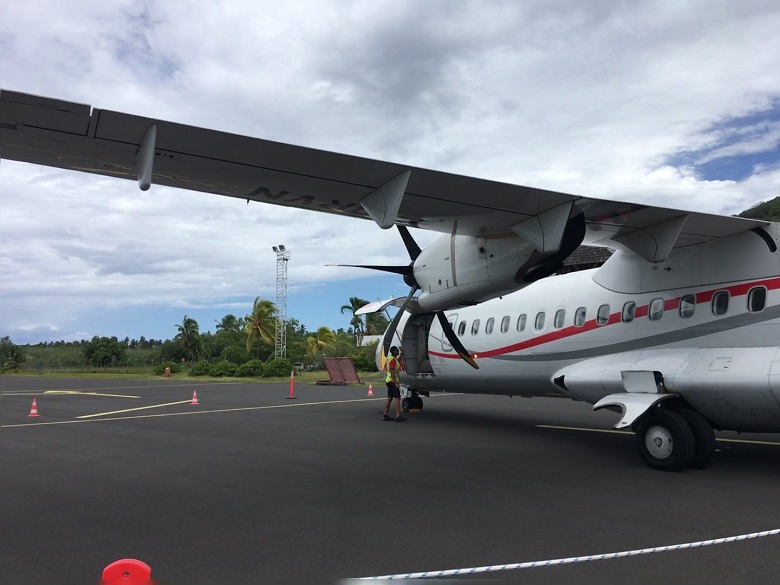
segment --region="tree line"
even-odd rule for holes
[[[5,371],[90,367],[95,368],[118,367],[152,367],[161,372],[165,364],[178,369],[201,362],[212,366],[226,362],[220,371],[236,370],[251,361],[255,361],[253,373],[260,368],[257,363],[269,364],[274,358],[277,309],[272,301],[258,297],[254,301],[251,312],[241,318],[229,313],[215,323],[215,332],[201,332],[200,324],[186,314],[180,323],[172,324],[176,332],[173,338],[165,340],[147,339],[143,336],[138,339],[96,336],[90,340],[46,342],[21,346],[13,343],[9,337],[0,338],[0,367]],[[390,322],[385,315],[368,315],[365,321],[355,314],[356,310],[369,302],[352,296],[350,302],[341,307],[341,312],[351,314],[350,328],[333,330],[325,326],[311,332],[295,318],[285,320],[287,357],[282,367],[287,368],[288,364],[301,363],[311,367],[321,367],[323,358],[329,356],[351,357],[359,370],[374,370],[374,346],[362,347],[363,336],[381,334]],[[206,366],[200,365],[198,370],[203,372]]]

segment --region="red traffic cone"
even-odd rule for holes
[[[289,395],[286,399],[296,399],[295,395],[294,394],[294,370],[292,370],[290,376]]]
[[[39,416],[37,408],[37,402],[36,398],[33,398],[33,399],[30,412],[28,416],[29,417],[37,417]]]
[[[367,396],[369,397],[373,397],[374,396],[373,392],[372,385],[371,382],[369,385],[368,392]]]
[[[197,405],[199,404],[196,390],[193,390],[193,392],[192,399],[190,404],[193,405]]]

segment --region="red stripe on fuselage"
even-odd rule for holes
[[[540,335],[524,341],[504,347],[478,352],[478,358],[491,357],[520,351],[588,332],[593,330],[622,322],[621,312],[611,313],[606,324],[598,325],[595,319],[587,321],[581,326],[572,325],[564,328]],[[776,277],[768,279],[718,288],[694,294],[696,305],[710,302],[716,292],[728,290],[730,297],[744,296],[753,287],[763,286],[770,290],[780,289],[780,278]],[[680,306],[681,298],[686,295],[664,300],[664,311],[675,310]],[[635,319],[648,316],[649,312],[649,304],[636,307],[635,314]],[[453,359],[461,359],[458,354],[442,353],[429,350],[429,354],[439,357]]]

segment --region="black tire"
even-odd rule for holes
[[[421,410],[423,407],[423,399],[418,396],[416,396],[411,399],[412,404],[412,408]]]
[[[652,468],[667,471],[679,471],[689,466],[694,457],[695,441],[693,431],[683,416],[673,411],[665,410],[656,407],[647,412],[640,420],[635,429],[638,450],[645,463]]]
[[[403,411],[408,413],[410,410],[411,406],[409,398],[403,398],[401,402],[401,408]]]
[[[711,425],[702,415],[691,409],[679,409],[675,411],[682,416],[688,424],[693,432],[695,444],[694,454],[689,467],[693,469],[701,469],[707,466],[711,461],[715,453],[716,447],[716,443],[714,433]]]

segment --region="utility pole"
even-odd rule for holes
[[[276,273],[276,301],[277,315],[275,327],[275,358],[286,358],[287,351],[286,334],[287,294],[287,264],[290,258],[290,251],[286,249],[284,245],[280,245],[271,247],[277,256]]]

